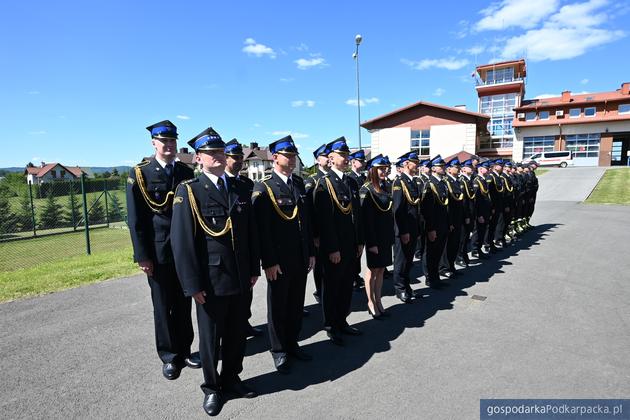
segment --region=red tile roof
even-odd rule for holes
[[[566,107],[581,104],[599,104],[614,101],[614,102],[627,100],[630,104],[630,96],[622,94],[620,90],[614,91],[570,95],[570,100],[567,102],[563,102],[562,96],[548,98],[527,100],[523,101],[523,105],[514,109],[516,111],[526,111],[536,109],[554,107]]]
[[[43,177],[47,173],[55,167],[60,166],[75,177],[80,177],[84,172],[80,167],[76,166],[75,167],[62,165],[62,164],[54,162],[54,163],[45,164],[45,166],[41,167],[26,167],[26,173],[33,175],[39,178]]]
[[[438,109],[460,114],[471,116],[488,120],[491,118],[486,115],[458,108],[436,104],[424,101],[419,101],[412,104],[395,110],[391,112],[382,115],[363,122],[361,126],[369,130],[369,126],[375,125],[374,123],[405,111],[415,108],[425,107]]]

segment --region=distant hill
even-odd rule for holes
[[[119,173],[123,172],[127,172],[132,168],[129,166],[115,166],[113,167],[81,167],[89,173],[98,174],[103,173],[107,171],[112,172],[115,168]],[[26,167],[7,167],[5,168],[0,168],[0,173],[13,172],[22,173]]]
[[[130,166],[117,166],[113,167],[88,167],[83,169],[87,169],[92,171],[91,172],[96,174],[97,173],[99,174],[107,171],[112,173],[113,169],[117,169],[118,173],[125,172],[129,172],[131,168]]]

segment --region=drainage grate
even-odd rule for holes
[[[472,299],[480,301],[484,301],[488,298],[486,296],[474,295],[470,298]]]

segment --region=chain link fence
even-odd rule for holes
[[[21,184],[0,185],[0,259],[0,272],[16,270],[69,257],[129,247],[130,241],[126,223],[126,202],[125,197],[126,177],[114,177],[106,179],[87,179],[84,175],[81,179],[47,182],[40,185]]]

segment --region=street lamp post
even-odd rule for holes
[[[361,119],[360,106],[361,108],[360,100],[360,96],[359,73],[359,46],[362,41],[362,37],[359,33],[355,37],[356,50],[353,56],[356,63],[356,72],[357,94],[357,101],[358,123],[358,129],[359,149],[363,148],[362,147],[361,134]]]

